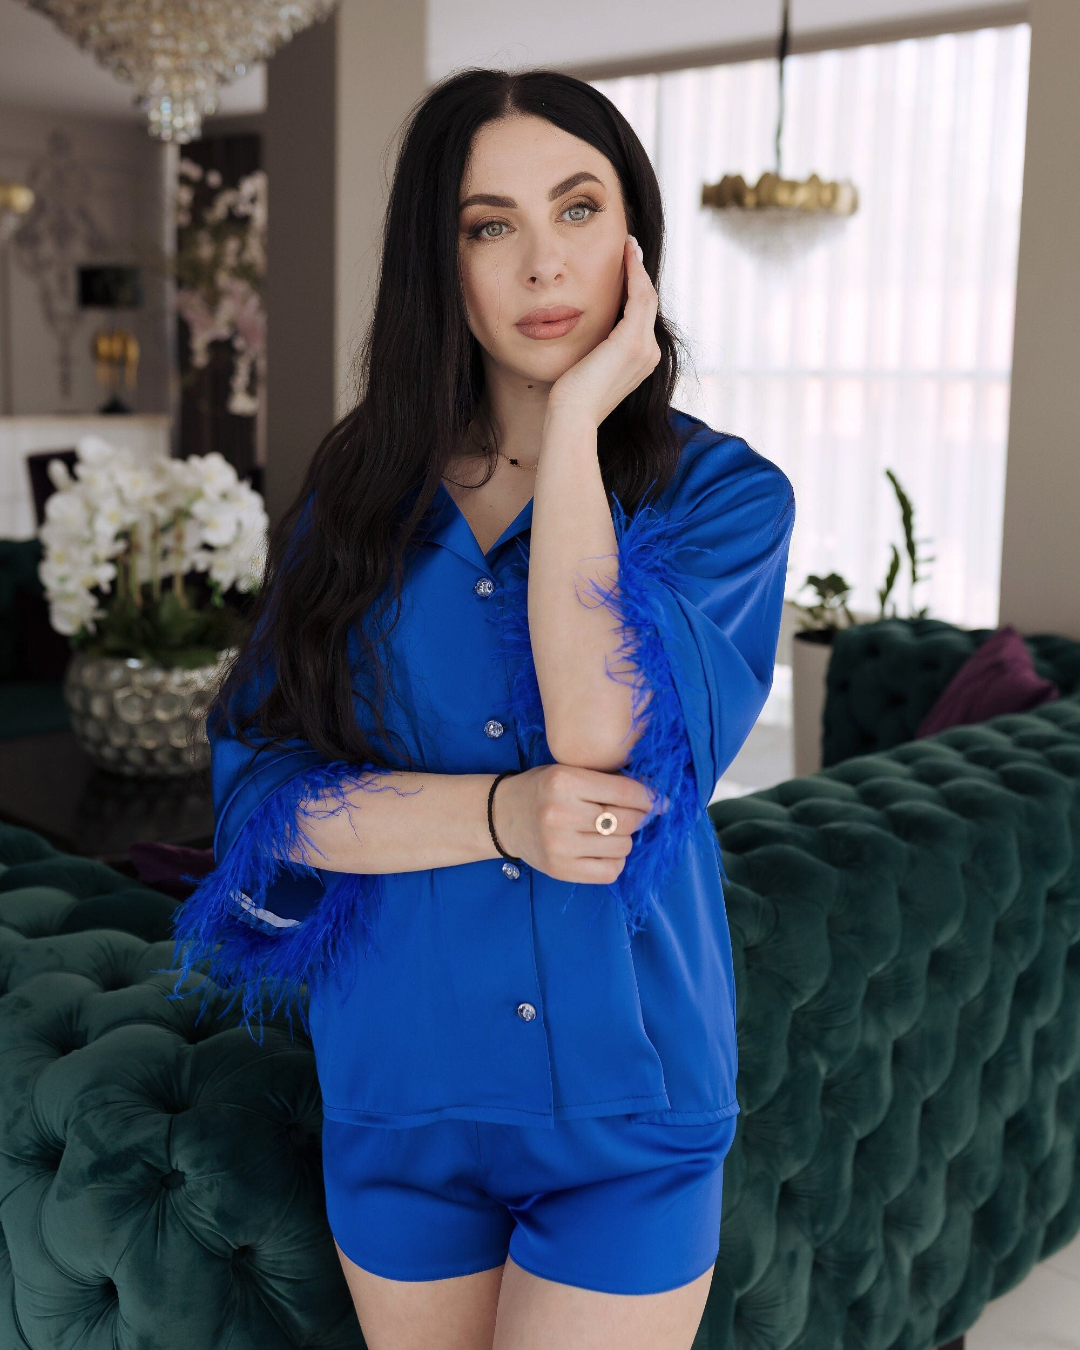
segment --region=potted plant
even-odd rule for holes
[[[889,602],[901,569],[901,555],[895,544],[890,544],[890,559],[883,587],[878,591],[879,614],[853,612],[848,603],[852,587],[835,571],[824,578],[810,574],[799,593],[812,592],[813,598],[803,602],[790,600],[798,627],[792,642],[792,683],[794,766],[796,777],[815,772],[821,767],[821,735],[826,692],[826,678],[836,632],[857,623],[875,622],[888,617],[898,617],[895,601]],[[913,603],[915,587],[927,577],[922,567],[935,559],[920,554],[914,534],[914,508],[893,470],[884,470],[897,497],[910,573],[910,595]],[[911,609],[910,618],[925,617],[929,608]]]
[[[264,560],[268,522],[262,499],[219,453],[180,459],[142,457],[92,436],[79,441],[73,476],[59,459],[48,465],[55,490],[46,502],[39,573],[48,598],[52,627],[70,638],[74,653],[63,684],[75,734],[96,764],[122,776],[169,777],[189,774],[209,762],[204,718],[219,678],[234,649],[243,621],[244,598],[257,588]]]

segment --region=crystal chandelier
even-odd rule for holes
[[[858,193],[851,182],[825,182],[815,173],[804,181],[785,179],[781,176],[781,152],[784,111],[784,66],[789,47],[790,27],[790,0],[784,0],[779,50],[779,107],[775,141],[776,171],[763,173],[756,184],[748,184],[741,174],[723,176],[720,182],[702,186],[701,205],[709,209],[710,220],[722,233],[762,261],[781,265],[809,252],[818,245],[839,233],[858,206]]]
[[[200,136],[202,119],[216,111],[219,88],[246,73],[252,64],[265,60],[298,32],[331,13],[336,0],[68,0],[23,0],[27,7],[47,15],[65,33],[115,75],[136,87],[136,103],[148,113],[150,133],[163,140],[185,143]]]

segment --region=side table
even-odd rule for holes
[[[70,730],[0,740],[0,819],[35,830],[58,849],[102,861],[134,876],[129,852],[132,842],[158,842],[208,849],[212,843],[214,820],[208,770],[180,779],[130,779],[107,773],[94,766]]]

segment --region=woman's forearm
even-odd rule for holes
[[[314,848],[299,860],[327,870],[355,873],[384,873],[423,870],[499,857],[487,828],[487,797],[494,774],[444,774],[417,772],[390,772],[367,775],[364,786],[355,786],[347,795],[348,806],[338,810],[339,802],[333,797],[309,803],[299,824]]]
[[[597,456],[597,430],[587,417],[571,410],[551,410],[546,421],[535,483],[531,529],[528,609],[533,655],[543,706],[548,744],[556,761],[604,771],[624,766],[637,736],[630,731],[631,715],[630,667],[615,655],[620,641],[616,616],[591,593],[591,578],[607,590],[618,578],[617,540]]]

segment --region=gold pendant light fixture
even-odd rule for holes
[[[803,180],[785,179],[780,171],[784,114],[784,72],[790,44],[790,0],[783,0],[781,32],[778,51],[779,81],[778,119],[775,136],[776,171],[763,173],[756,184],[748,184],[741,174],[726,174],[718,183],[702,185],[701,205],[709,209],[711,222],[725,235],[760,260],[774,264],[790,262],[840,232],[858,205],[858,193],[852,182],[823,181],[816,173]]]
[[[135,86],[137,104],[148,113],[150,134],[163,140],[185,143],[200,136],[202,119],[216,111],[220,87],[247,73],[251,66],[267,59],[298,32],[330,14],[336,0],[163,0],[22,0],[27,7],[48,16],[62,32],[91,54],[118,78]]]

